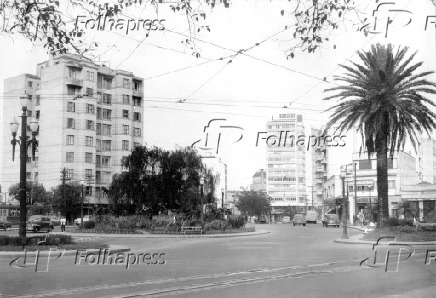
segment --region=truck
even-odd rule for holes
[[[305,218],[306,218],[306,222],[309,223],[315,223],[316,225],[318,218],[318,213],[315,211],[307,211]]]

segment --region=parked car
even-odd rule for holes
[[[327,227],[331,226],[338,227],[340,226],[340,223],[339,218],[337,214],[326,214],[322,222],[323,226],[323,227]]]
[[[55,216],[51,216],[50,218],[53,225],[56,226],[60,225],[60,218],[59,218]]]
[[[260,216],[258,220],[258,223],[261,224],[266,224],[268,222],[266,216]]]
[[[305,218],[307,223],[312,223],[316,224],[318,219],[318,213],[315,211],[307,211]]]
[[[295,214],[293,218],[293,226],[297,225],[301,225],[306,226],[306,222],[305,215],[303,214]]]
[[[0,219],[0,229],[4,229],[5,231],[9,229],[12,225],[11,223],[3,219]]]
[[[286,224],[291,223],[291,220],[289,216],[284,216],[282,220],[282,223]]]
[[[83,220],[84,223],[90,221],[94,220],[94,218],[92,216],[88,215],[84,215]],[[77,225],[81,225],[81,218],[76,218],[74,221],[75,224]]]
[[[37,215],[33,215],[28,219],[26,227],[26,230],[36,232],[42,231],[44,230],[48,232],[52,231],[54,228],[54,226],[51,221],[50,217],[46,216]]]

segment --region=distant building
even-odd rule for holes
[[[227,164],[223,163],[220,158],[213,156],[201,156],[200,158],[207,168],[212,169],[213,173],[215,176],[215,189],[214,196],[216,199],[215,203],[218,208],[226,208],[227,198],[228,200],[227,189]]]
[[[266,172],[264,169],[260,169],[253,175],[252,179],[252,183],[250,186],[250,190],[253,191],[266,191]]]
[[[305,131],[302,115],[297,115],[293,113],[287,114],[280,114],[278,118],[267,121],[267,135],[266,139],[267,151],[267,194],[273,199],[271,201],[273,221],[282,221],[283,216],[285,216],[285,208],[290,206],[299,207],[307,206],[306,188],[305,155],[306,148],[305,137]]]
[[[436,141],[435,141],[427,136],[420,137],[418,144],[417,153],[417,170],[420,177],[423,181],[426,181],[432,184],[436,184]]]
[[[234,215],[241,215],[241,212],[237,209],[236,205],[238,201],[238,197],[237,199],[239,193],[242,193],[242,191],[233,190],[229,190],[228,192],[227,190],[227,199],[226,203],[227,205],[227,209],[231,210],[233,216]]]

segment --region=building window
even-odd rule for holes
[[[76,128],[75,127],[75,123],[74,119],[70,118],[67,118],[67,128],[72,129]]]
[[[129,95],[123,95],[123,104],[125,104],[129,105],[130,101]]]
[[[97,107],[97,119],[102,119],[102,109]]]
[[[135,148],[140,146],[140,143],[136,142],[134,142],[133,145],[134,149]]]
[[[86,152],[85,155],[85,162],[88,163],[92,163],[92,153],[90,153]]]
[[[90,114],[94,114],[95,113],[95,109],[94,105],[90,104],[87,104],[86,107],[86,112]]]
[[[123,88],[130,89],[130,80],[126,78],[123,78]]]
[[[111,125],[109,125],[103,124],[102,127],[102,134],[107,136],[111,136]]]
[[[141,129],[139,128],[134,128],[134,136],[136,137],[140,137],[141,135]]]
[[[123,118],[124,118],[128,119],[129,117],[129,111],[127,110],[123,110]]]
[[[102,151],[111,151],[111,141],[109,140],[104,140],[102,143]]]
[[[127,125],[123,125],[123,134],[128,135],[129,133],[129,126]]]
[[[95,174],[95,181],[98,183],[102,182],[101,181],[101,173],[100,171],[96,171]]]
[[[74,175],[74,173],[73,169],[66,169],[66,178],[69,179],[73,179]]]
[[[29,81],[28,82],[28,87],[31,88],[33,87],[33,82]]]
[[[103,109],[103,119],[107,120],[111,120],[111,110],[105,109]]]
[[[94,187],[90,186],[86,186],[85,189],[85,195],[87,196],[91,196],[92,194],[92,188]]]
[[[98,88],[102,89],[106,89],[110,90],[111,89],[112,79],[105,77],[101,76],[97,76],[97,84]]]
[[[92,81],[94,81],[94,72],[87,71],[86,74],[87,80]]]
[[[69,86],[71,85],[67,86],[67,94],[70,95],[76,95],[76,92],[78,95],[78,91],[79,89],[74,86]]]
[[[110,157],[108,156],[102,156],[101,161],[101,166],[104,167],[109,167],[110,165]]]
[[[97,135],[101,135],[101,131],[102,133],[101,129],[101,125],[102,124],[98,123],[96,125],[96,133]]]
[[[91,178],[92,176],[93,170],[91,169],[85,169],[85,177],[87,178]]]
[[[32,111],[29,111],[28,109],[27,113],[27,117],[32,117]]]
[[[122,143],[122,150],[129,150],[129,141],[127,140],[123,140]]]
[[[66,162],[72,162],[70,163],[74,162],[74,152],[66,152]]]
[[[107,104],[110,105],[111,103],[111,96],[112,95],[103,93],[103,104]]]
[[[141,98],[139,97],[132,97],[134,107],[135,106],[141,106]]]
[[[298,180],[299,183],[305,183],[305,181],[304,177],[299,177]]]
[[[67,145],[74,145],[74,135],[67,135]]]
[[[72,67],[68,67],[69,69],[69,77],[72,78],[76,78],[76,79],[80,78],[80,70]]]
[[[36,119],[39,120],[40,116],[40,111],[38,111],[40,110],[36,111]]]
[[[75,103],[71,102],[68,102],[67,105],[67,112],[75,112]]]
[[[388,188],[391,189],[395,189],[395,180],[389,180],[388,183]]]
[[[101,156],[100,155],[96,155],[96,165],[97,167],[101,167]]]
[[[36,95],[36,100],[35,105],[38,106],[40,105],[40,95]]]
[[[86,129],[90,130],[94,130],[95,129],[94,125],[94,121],[90,120],[86,120]]]
[[[142,89],[142,83],[137,81],[134,81],[133,85],[133,89],[136,91],[140,92]]]
[[[93,142],[93,137],[87,136],[85,138],[85,145],[91,147],[95,146],[94,145]]]
[[[359,163],[359,169],[362,170],[369,169],[373,168],[371,166],[371,161],[369,160],[360,160]]]
[[[98,139],[96,141],[96,151],[100,152],[102,147],[101,146],[101,141],[102,140]]]
[[[134,112],[134,121],[142,122],[141,121],[141,114],[138,112]]]
[[[86,88],[86,95],[89,96],[93,96],[94,94],[93,88]]]

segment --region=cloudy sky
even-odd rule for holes
[[[195,47],[202,56],[195,58],[192,54],[192,50],[182,42],[190,34],[186,19],[171,12],[169,7],[162,6],[157,13],[150,7],[128,11],[133,19],[152,18],[164,19],[165,31],[153,31],[146,39],[144,29],[127,33],[123,30],[107,30],[103,32],[87,28],[88,38],[98,43],[98,63],[103,63],[110,67],[132,71],[137,76],[145,78],[145,140],[147,144],[173,149],[175,145],[187,146],[205,137],[203,130],[211,119],[220,118],[225,125],[237,126],[241,129],[223,131],[218,155],[228,166],[229,189],[247,186],[256,170],[265,167],[265,148],[263,144],[255,145],[258,132],[265,131],[266,121],[279,114],[292,112],[302,114],[306,128],[319,127],[325,123],[330,114],[322,112],[335,103],[323,101],[324,89],[334,86],[333,76],[342,73],[338,65],[356,59],[355,52],[378,42],[407,46],[413,51],[418,51],[417,59],[425,62],[425,69],[436,69],[436,32],[435,27],[436,11],[430,0],[409,1],[403,0],[389,1],[394,3],[378,13],[377,30],[383,33],[363,35],[351,22],[343,24],[343,28],[332,33],[329,43],[314,54],[297,52],[294,59],[286,59],[286,50],[295,45],[292,35],[292,20],[287,16],[281,17],[280,10],[288,8],[288,1],[270,0],[237,0],[227,9],[219,7],[207,12],[206,25],[210,25],[210,32],[204,30],[195,35]],[[46,52],[39,46],[14,36],[0,35],[0,94],[3,94],[3,79],[25,73],[35,73],[36,64],[48,58]],[[373,11],[382,1],[357,1],[361,10],[366,11],[367,23],[374,27]],[[79,13],[71,8],[67,9],[73,23]],[[241,49],[249,49],[245,55],[231,56]],[[388,16],[394,21],[389,25],[387,37],[385,28]],[[242,133],[243,137],[239,142],[232,144]],[[430,22],[425,30],[427,16]],[[283,30],[287,24],[290,30]],[[350,16],[354,21],[357,16]]]

